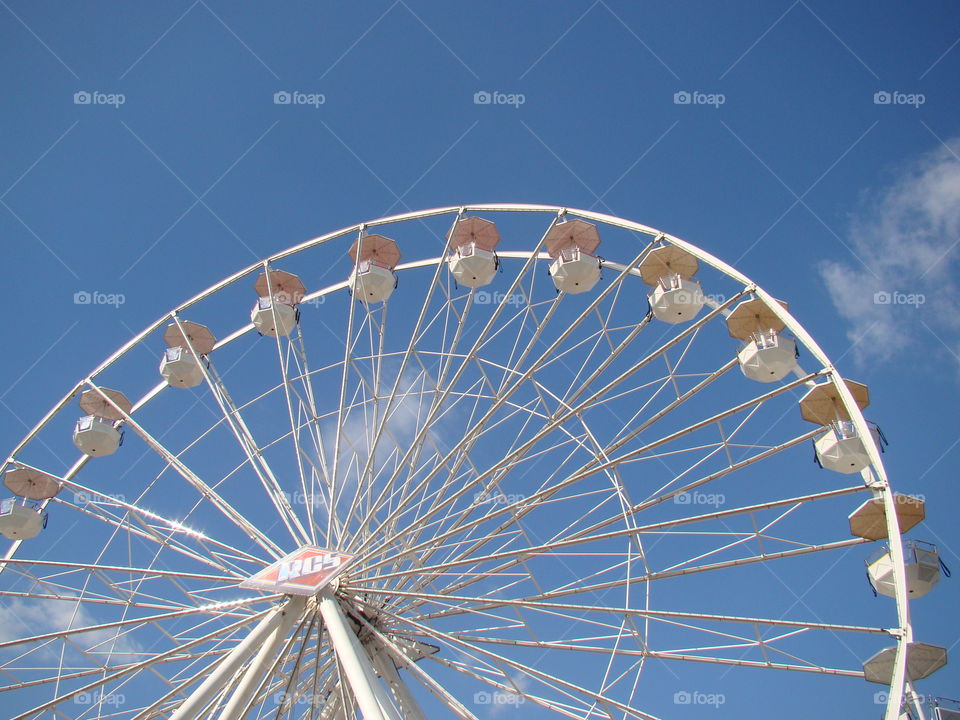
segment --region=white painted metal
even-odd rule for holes
[[[364,720],[403,720],[387,696],[377,676],[369,658],[349,624],[338,602],[328,589],[319,594],[318,605],[339,661],[345,672],[352,692],[363,714]]]
[[[594,288],[600,278],[600,261],[594,256],[575,246],[563,249],[549,267],[549,272],[557,289],[568,294],[575,294],[588,292]]]
[[[115,427],[113,422],[96,416],[89,415],[80,418],[76,423],[73,434],[73,443],[82,452],[92,457],[99,457],[108,456],[116,452],[121,442],[121,432]]]
[[[661,278],[650,294],[649,301],[655,317],[659,320],[672,324],[676,324],[690,321],[699,313],[704,304],[704,296],[700,285],[698,281],[676,275],[670,275]]]
[[[373,260],[362,260],[351,275],[350,284],[354,294],[359,299],[366,303],[374,303],[386,301],[394,291],[397,283],[397,278],[393,270],[380,264]]]
[[[0,500],[0,534],[14,541],[31,539],[37,536],[45,526],[46,520],[46,512],[38,508],[18,502],[12,498]]]
[[[269,297],[259,297],[251,312],[251,321],[258,332],[263,335],[272,337],[289,335],[296,323],[296,309],[292,306],[283,302],[275,301]]]
[[[403,720],[427,720],[406,683],[402,680],[392,657],[381,647],[371,651],[367,648],[371,655],[374,667],[377,673],[389,687]]]
[[[202,383],[204,378],[200,363],[185,347],[173,347],[165,349],[160,366],[160,373],[171,387],[189,388],[194,387]]]
[[[601,315],[607,302],[618,294],[624,278],[636,278],[635,262],[626,267],[611,261],[603,263],[606,268],[624,271],[607,286],[572,323],[571,332],[584,329],[593,318],[601,318],[601,331],[584,339],[566,333],[556,340],[547,332],[558,306],[556,301],[536,309],[525,322],[529,333],[514,333],[510,339],[511,348],[497,359],[483,358],[483,349],[512,331],[503,329],[508,318],[520,316],[505,303],[486,315],[468,341],[461,343],[462,329],[480,317],[471,305],[474,296],[467,294],[465,302],[448,297],[442,312],[435,312],[425,303],[406,349],[387,356],[384,343],[387,321],[386,310],[350,303],[350,320],[342,362],[331,366],[341,377],[337,412],[329,415],[338,448],[332,453],[325,449],[320,431],[322,404],[315,401],[302,340],[276,335],[280,372],[276,373],[277,390],[283,394],[289,425],[286,434],[257,443],[242,417],[248,406],[233,404],[218,378],[212,377],[211,390],[222,402],[220,423],[231,425],[237,440],[244,449],[248,464],[260,475],[262,487],[293,537],[317,542],[318,534],[364,551],[358,568],[370,573],[359,584],[351,577],[355,589],[362,588],[373,595],[390,591],[398,598],[405,598],[395,622],[424,622],[431,617],[446,617],[456,609],[437,609],[437,604],[455,597],[476,609],[498,610],[490,595],[477,591],[477,579],[468,573],[471,563],[483,563],[483,580],[496,580],[500,599],[511,600],[511,575],[536,579],[526,562],[535,554],[560,556],[565,550],[571,557],[594,536],[621,537],[641,553],[639,524],[634,520],[642,510],[668,501],[765,458],[797,446],[820,430],[768,447],[757,443],[743,459],[731,460],[726,467],[696,473],[696,463],[685,468],[675,484],[657,489],[645,502],[630,501],[623,473],[628,475],[633,461],[677,461],[672,449],[684,437],[690,450],[696,434],[715,427],[724,440],[707,457],[728,452],[740,439],[738,414],[751,415],[755,409],[822,375],[837,383],[840,378],[818,347],[784,309],[781,314],[787,330],[796,337],[820,370],[810,373],[795,365],[796,381],[699,422],[693,421],[681,430],[658,435],[649,429],[676,410],[685,411],[713,384],[738,362],[734,359],[684,385],[683,368],[675,366],[673,355],[687,353],[704,324],[729,311],[729,301],[705,300],[711,312],[668,337],[660,350],[654,350],[636,362],[636,367],[611,380],[601,374],[628,351],[630,344],[648,324],[642,319],[621,336],[607,335]],[[216,582],[228,582],[225,578],[237,575],[236,558],[251,557],[249,550],[231,547],[217,538],[202,537],[198,533],[150,510],[138,498],[114,499],[97,489],[77,484],[70,473],[65,489],[92,494],[96,502],[79,505],[79,511],[117,530],[120,536],[156,545],[163,558],[170,552],[193,558],[225,575]],[[539,212],[558,217],[577,217],[608,224],[683,247],[703,262],[740,284],[742,293],[753,293],[762,298],[770,297],[733,269],[686,243],[635,223],[594,213],[544,206],[492,205],[437,209],[387,218],[337,231],[289,249],[224,280],[181,306],[174,315],[275,261],[376,226],[443,215],[458,217],[465,212]],[[431,660],[449,672],[463,672],[477,679],[489,676],[491,666],[506,661],[506,667],[547,686],[560,695],[568,693],[566,713],[579,718],[591,713],[618,716],[632,710],[575,684],[509,662],[509,647],[525,647],[524,642],[504,643],[502,638],[489,638],[488,649],[496,643],[495,653],[477,652],[478,635],[447,633],[446,644],[474,654],[471,667],[452,668],[442,654]],[[472,515],[462,511],[462,503],[478,491],[496,493],[511,466],[522,464],[525,453],[560,449],[565,443],[581,452],[594,453],[594,459],[568,475],[549,474],[543,486],[523,499],[503,501]],[[163,383],[147,393],[124,420],[173,471],[163,478],[178,474],[207,502],[213,505],[230,524],[249,533],[258,547],[253,550],[275,557],[284,552],[268,532],[259,531],[228,501],[221,484],[229,478],[215,477],[203,482],[176,453],[165,448],[161,437],[147,432],[137,420],[137,410],[165,389]],[[623,421],[623,436],[612,441],[601,441],[588,426],[574,431],[575,417],[603,410],[610,398],[629,390],[631,379],[660,360],[668,367],[657,394],[668,402],[653,407],[641,406],[635,419]],[[386,471],[374,452],[361,456],[353,439],[346,436],[352,420],[369,411],[367,440],[375,448],[380,441],[400,443],[393,420],[411,394],[410,383],[399,373],[394,379],[383,371],[392,362],[414,374],[426,389],[423,396],[433,398],[420,410],[423,414],[412,439],[403,438],[406,451],[397,454]],[[727,568],[757,562],[771,562],[801,554],[827,552],[861,543],[860,539],[804,545],[785,552],[765,551],[755,555],[744,554],[737,560],[714,563],[708,555],[689,558],[683,567],[653,570],[624,559],[629,578],[618,586],[626,592],[669,577],[722,571]],[[899,704],[905,683],[906,644],[912,637],[906,595],[906,581],[895,513],[887,512],[890,537],[897,538],[890,550],[890,567],[900,626],[891,630],[898,642],[892,653],[891,691],[886,720],[892,720],[890,708]],[[509,445],[494,464],[477,467],[471,454],[489,430],[485,425],[502,417],[515,421],[536,416],[538,402],[547,407],[551,403],[538,430]],[[632,657],[639,663],[649,657],[750,667],[781,667],[796,671],[854,675],[858,673],[833,667],[771,662],[763,646],[766,664],[752,660],[732,662],[725,658],[678,652],[664,652],[637,645],[603,656],[612,680],[614,660]],[[523,539],[529,552],[515,538],[524,538],[524,517],[558,499],[582,498],[586,522],[557,527],[556,534],[543,540]],[[548,611],[569,622],[576,610],[557,606],[557,598],[619,587],[600,577],[565,588],[548,588],[523,594],[531,605],[514,607],[517,613]],[[589,349],[590,357],[605,357],[603,362],[574,367],[571,386],[558,396],[537,379],[544,368],[576,357],[568,346],[574,341]],[[473,430],[443,449],[426,429],[443,422],[448,404],[455,403],[471,418]],[[123,602],[133,594],[132,607],[155,607],[156,614],[180,612],[179,605],[170,605],[167,598],[149,598],[134,589],[125,585],[112,585],[118,598],[97,597],[78,586],[81,603]],[[522,261],[520,274],[506,273],[513,278],[506,295],[526,292],[533,282],[535,264],[548,256],[537,246],[531,250],[502,252],[500,256]],[[304,507],[291,507],[282,499],[298,481],[313,513],[319,506],[313,500],[348,508],[340,518],[329,512],[330,523],[325,534],[308,513],[304,523]],[[892,497],[874,442],[865,444],[864,489],[870,488],[891,508]],[[264,457],[272,445],[289,438],[296,448],[297,468],[289,478],[271,472]],[[608,477],[621,511],[593,516],[602,499],[585,490],[576,496],[578,484],[594,477]],[[408,668],[452,714],[465,718],[473,715],[416,667]],[[446,327],[443,346],[436,353],[436,371],[416,343],[420,333],[438,327]],[[427,297],[443,297],[445,290],[437,278],[446,258],[428,258],[401,264],[397,269],[435,268]],[[826,632],[874,632],[878,630],[807,621],[796,621],[788,632],[819,630]],[[369,666],[363,670],[380,713],[392,706],[383,687],[375,678],[371,680]],[[376,495],[359,491],[358,484],[343,480],[343,475],[378,478],[383,490]],[[637,638],[645,636],[648,623],[662,619],[641,598]],[[90,378],[126,355],[155,328],[146,330],[110,357]],[[859,438],[870,434],[861,416],[841,386],[844,405],[848,408]],[[546,640],[539,646],[554,652],[576,652],[587,643]],[[689,613],[690,617],[669,619],[685,623],[715,622],[739,622],[734,616],[715,619],[706,614]],[[88,575],[101,584],[114,569],[103,562],[91,562]],[[248,335],[255,327],[250,324],[223,338],[212,354]],[[611,624],[607,631],[621,644],[634,641],[633,631]],[[425,582],[448,573],[451,578],[440,594],[424,590]],[[746,506],[713,513],[698,513],[690,517],[734,518],[740,513],[747,514]],[[10,463],[56,413],[51,411],[10,456]],[[779,509],[769,528],[791,513],[792,504],[778,501],[762,509]],[[331,293],[350,286],[350,280],[332,285],[307,296],[322,300]],[[416,571],[399,564],[387,545],[401,549],[404,557],[414,558]],[[40,565],[22,567],[30,578],[53,572]],[[489,685],[508,693],[512,691],[505,674]],[[806,507],[818,498],[806,495],[796,501],[796,507]],[[58,674],[66,679],[74,670],[61,660]],[[226,657],[214,650],[198,654],[198,659]],[[522,396],[523,388],[534,387],[539,396],[532,399]],[[562,706],[543,698],[544,706],[559,712]],[[37,599],[50,596],[45,590],[23,596]],[[138,666],[156,671],[161,659]],[[57,408],[62,408],[82,386],[75,387]],[[343,452],[360,455],[360,461],[341,459]],[[755,626],[765,622],[763,618],[739,619]],[[460,389],[464,380],[477,376],[470,389]],[[423,482],[419,485],[403,480],[407,473]],[[599,560],[604,568],[613,569],[615,560]],[[416,493],[435,487],[435,493],[421,498]],[[757,639],[748,635],[739,642],[756,645]],[[648,433],[639,448],[634,440],[642,432]],[[736,548],[743,540],[732,536],[729,547]],[[653,532],[674,532],[669,524]],[[233,685],[225,682],[219,690],[224,693]],[[182,525],[189,521],[192,510],[187,510]],[[604,652],[604,648],[596,644],[591,652]],[[70,638],[73,634],[68,630],[59,637]],[[757,528],[761,538],[768,527]],[[419,519],[414,525],[408,521],[413,515]],[[357,658],[362,661],[366,654],[362,649]],[[649,717],[640,710],[634,716]],[[586,699],[574,702],[572,696]],[[270,664],[264,657],[263,668]]]
[[[905,544],[905,565],[907,589],[912,598],[918,598],[927,594],[940,581],[940,560],[936,547],[931,544],[909,539]],[[881,551],[870,558],[867,562],[868,574],[872,585],[877,593],[891,597],[896,597],[896,586],[894,566],[890,553]]]
[[[845,474],[858,473],[862,471],[870,465],[870,458],[865,445],[858,435],[856,426],[850,421],[836,421],[814,442],[818,459],[822,466],[826,469]],[[875,426],[870,426],[871,433],[879,443],[879,436]]]
[[[497,272],[497,261],[494,252],[477,246],[476,243],[470,242],[459,246],[449,257],[447,261],[450,271],[459,285],[470,288],[477,288],[490,284]]]
[[[223,686],[230,682],[249,657],[292,615],[296,614],[300,601],[292,598],[284,604],[273,609],[249,632],[191,694],[184,702],[179,705],[170,717],[170,720],[196,720]]]
[[[796,368],[796,344],[791,338],[783,337],[774,331],[758,332],[738,353],[738,359],[743,375],[759,382],[774,382],[782,380]]]
[[[218,716],[219,720],[240,720],[244,715],[248,705],[264,678],[265,673],[276,659],[278,650],[293,626],[300,620],[306,607],[306,598],[292,596],[279,611],[279,617],[268,636],[258,640],[259,647],[253,659],[244,670],[239,682]]]

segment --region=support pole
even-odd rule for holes
[[[392,658],[382,646],[371,648],[373,652],[373,662],[380,675],[388,685],[398,704],[403,717],[407,720],[427,720],[406,683],[400,676]]]
[[[170,720],[196,720],[215,695],[226,683],[230,682],[243,663],[283,620],[285,611],[290,607],[290,600],[265,617],[225,658],[207,678],[177,709],[170,717]]]
[[[277,651],[292,627],[301,617],[306,605],[306,597],[291,597],[281,613],[280,620],[275,625],[272,632],[262,645],[254,658],[246,669],[238,685],[219,716],[219,720],[239,720],[243,715],[253,695],[259,687],[265,673],[276,658]]]
[[[339,604],[329,589],[325,589],[318,598],[319,608],[335,651],[365,720],[403,720],[386,693],[385,689],[378,679],[369,658],[349,624]]]

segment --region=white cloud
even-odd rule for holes
[[[888,186],[868,194],[859,212],[852,219],[847,242],[857,258],[846,262],[827,261],[818,268],[838,312],[849,324],[848,338],[855,344],[854,353],[860,363],[888,359],[917,342],[948,357],[947,350],[956,358],[960,352],[960,267],[960,159],[960,138],[955,138],[936,150],[910,162]]]
[[[98,620],[75,599],[22,601],[15,599],[0,608],[0,642],[4,642],[52,632],[95,625],[104,620]],[[142,654],[137,643],[119,628],[71,634],[72,648],[90,653],[105,664],[117,664],[136,661]],[[22,652],[37,646],[28,643],[19,648],[15,646],[11,651]],[[45,651],[53,649],[59,651],[59,643],[46,646]]]

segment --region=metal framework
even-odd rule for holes
[[[439,208],[353,225],[284,250],[213,285],[144,329],[66,393],[9,455],[3,468],[34,467],[60,478],[64,490],[44,505],[56,520],[40,540],[12,543],[0,563],[0,703],[17,720],[45,717],[199,720],[271,717],[387,719],[486,715],[485,704],[526,704],[551,716],[577,718],[669,718],[674,693],[656,695],[671,684],[681,692],[683,666],[769,675],[774,686],[799,674],[819,677],[833,691],[869,697],[860,662],[887,643],[898,645],[885,720],[897,720],[908,689],[906,646],[913,640],[895,501],[876,444],[865,442],[871,463],[857,483],[812,467],[807,452],[816,431],[800,419],[796,399],[813,383],[833,382],[862,439],[872,434],[836,368],[794,316],[746,276],[696,246],[654,229],[609,215],[552,206],[497,204]],[[865,597],[829,597],[824,576],[858,568],[863,538],[843,537],[843,516],[863,492],[884,501],[897,591],[887,624],[856,623]],[[738,301],[763,299],[804,351],[791,379],[763,387],[741,376],[724,321]],[[698,258],[708,305],[693,322],[667,327],[648,312],[638,266],[652,249],[667,243]],[[337,584],[308,599],[237,590],[240,581],[304,544],[317,545],[356,556]],[[556,223],[575,217],[599,225],[603,282],[584,296],[557,292],[546,275],[545,236]],[[466,215],[480,215],[517,230],[498,252],[502,272],[489,288],[457,288],[446,268],[445,233]],[[301,320],[289,336],[257,338],[253,324],[232,324],[253,297],[241,282],[278,267],[299,273],[313,287],[300,303]],[[120,413],[129,441],[115,456],[57,465],[74,397],[91,388]],[[365,304],[350,298],[348,244],[372,230],[396,237],[408,260],[398,265],[399,287],[385,304]],[[144,380],[166,325],[204,321],[223,336],[206,357],[190,346],[205,383],[191,392]],[[102,390],[117,386],[137,399],[127,413]]]

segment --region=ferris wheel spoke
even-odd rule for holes
[[[814,552],[821,552],[852,547],[869,541],[861,538],[816,545],[807,545],[794,549],[742,557],[737,559],[670,570],[650,571],[637,575],[604,582],[586,583],[589,579],[617,569],[624,565],[631,567],[633,562],[618,562],[611,566],[603,568],[590,576],[578,578],[567,586],[562,586],[552,590],[527,596],[526,601],[551,600],[572,595],[597,595],[603,591],[643,583],[649,584],[655,581],[713,571],[762,562],[794,557]],[[497,567],[466,575],[462,581],[451,583],[444,587],[443,594],[448,595],[458,592],[482,579],[493,576],[501,576],[518,563],[516,558]],[[375,592],[376,588],[360,584],[365,592]],[[430,581],[443,574],[433,573],[425,576]],[[422,588],[426,586],[426,581],[415,590],[425,595]],[[396,574],[415,574],[414,570],[400,572]],[[403,596],[403,591],[392,588],[398,596]],[[385,573],[380,579],[390,579]],[[421,603],[415,601],[411,607]],[[416,598],[416,593],[411,597]]]
[[[88,693],[125,676],[130,673],[146,668],[156,663],[175,656],[179,653],[202,644],[223,634],[232,632],[247,625],[254,620],[261,618],[271,611],[265,610],[254,615],[216,629],[205,635],[188,641],[178,646],[140,662],[133,663],[119,670],[114,671],[96,681],[62,694],[32,709],[15,716],[10,720],[23,720],[37,713],[53,708],[58,704],[71,699],[82,693]]]
[[[295,362],[299,362],[299,373],[307,400],[302,402],[308,418],[305,425],[309,431],[312,447],[317,456],[319,463],[319,468],[308,453],[303,457],[311,466],[315,474],[324,481],[328,491],[330,486],[330,479],[325,449],[319,424],[319,416],[312,376],[308,361],[308,357],[300,322],[294,327],[294,338],[291,342],[295,355]],[[306,501],[313,507],[316,495],[311,482],[311,492]],[[321,486],[317,491],[323,490]]]
[[[477,337],[471,350],[467,352],[459,367],[439,395],[435,398],[423,427],[419,429],[400,464],[405,463],[415,447],[422,443],[423,437],[431,426],[435,416],[469,365],[469,361],[478,350],[487,334],[496,326],[496,322],[504,310],[504,304],[498,304]],[[512,282],[509,292],[514,292],[521,280],[532,268],[537,254],[545,239],[548,228],[534,252],[530,254],[517,276]],[[395,521],[397,513],[406,506],[406,500],[401,500],[397,507],[389,513],[374,531],[375,535]],[[409,497],[420,494],[430,481],[433,475],[428,475],[425,479],[420,481]],[[364,549],[368,540],[356,545],[349,545],[346,549],[352,552],[359,552]],[[551,229],[560,215],[550,224]],[[395,478],[391,477],[390,483],[395,482]]]
[[[370,449],[360,477],[368,477],[371,471],[381,437],[387,428],[387,424],[397,400],[398,394],[411,358],[414,354],[417,341],[423,329],[433,296],[439,285],[439,280],[443,263],[438,262],[426,291],[425,297],[405,350],[401,355],[399,367],[396,371],[383,411],[379,415],[379,421],[373,424],[373,435],[370,442]],[[380,385],[378,380],[374,388],[375,397],[379,397],[379,389]],[[381,327],[380,342],[382,343],[386,333]],[[460,217],[459,213],[452,223],[454,227]],[[378,367],[378,378],[382,368]],[[382,349],[378,357],[383,357]]]
[[[662,610],[647,608],[626,608],[621,606],[577,604],[527,598],[509,598],[428,593],[407,592],[396,590],[378,590],[360,586],[363,592],[384,596],[394,595],[414,599],[423,599],[444,609],[429,613],[413,616],[417,621],[424,622],[463,613],[483,615],[499,608],[520,608],[547,614],[555,614],[566,620],[574,619],[577,614],[591,613],[619,617],[641,617],[673,622],[686,620],[701,623],[728,623],[759,628],[766,627],[848,633],[888,635],[890,628],[830,623],[825,623],[820,620],[789,620],[781,618],[771,618]]]
[[[249,466],[257,476],[270,501],[294,542],[304,542],[308,536],[282,489],[278,480],[264,457],[261,449],[255,440],[237,405],[233,401],[222,379],[217,372],[214,364],[210,362],[208,366],[200,363],[211,392],[214,396],[227,424],[247,458]],[[286,377],[282,385],[286,388]],[[295,427],[292,432],[296,436]]]
[[[114,532],[122,530],[129,536],[152,542],[161,547],[167,547],[191,559],[222,571],[229,571],[228,567],[206,548],[200,548],[207,551],[207,555],[200,555],[196,551],[186,547],[172,538],[172,533],[180,531],[189,534],[189,530],[180,523],[163,519],[151,512],[148,516],[152,519],[159,520],[167,526],[162,529],[168,532],[167,537],[162,537],[158,528],[148,525],[139,514],[136,507],[131,505],[128,514],[132,514],[137,526],[133,525],[128,519],[112,514],[99,502],[88,502],[82,508],[54,497],[53,502],[76,510],[85,515],[114,528]],[[114,504],[114,499],[104,495],[107,503]]]
[[[349,375],[351,368],[352,345],[354,338],[355,308],[358,303],[350,302],[348,306],[348,314],[340,381],[336,418],[336,429],[334,440],[330,489],[330,501],[328,505],[328,521],[325,535],[329,545],[335,538],[338,547],[343,539],[341,529],[337,524],[336,516],[338,476],[341,450],[341,437],[344,431],[344,412],[348,386]],[[364,227],[360,226],[356,240],[358,250],[363,237]],[[354,272],[358,269],[360,253],[358,252],[355,259]],[[354,287],[349,292],[353,293]]]
[[[636,514],[683,492],[688,492],[743,467],[768,457],[781,450],[799,443],[813,436],[812,431],[790,441],[779,447],[769,449],[712,474],[673,490],[663,489],[650,498],[631,509],[630,515]],[[509,517],[510,512],[528,512],[546,502],[557,493],[556,485],[547,485],[546,489],[538,490],[525,498],[490,509],[485,516],[464,522],[457,530],[461,531],[478,528],[496,516]],[[431,540],[415,544],[406,550],[415,553],[452,538],[456,535],[457,529],[434,533]],[[581,531],[579,535],[586,536],[617,520],[611,517]],[[371,567],[382,565],[383,561],[371,563]],[[570,483],[564,480],[564,487]],[[559,540],[559,535],[553,539]]]
[[[380,611],[396,622],[413,628],[418,632],[448,643],[451,647],[471,655],[481,656],[494,665],[500,667],[505,680],[510,680],[506,673],[507,669],[539,682],[545,686],[568,697],[585,699],[589,702],[595,701],[606,708],[612,719],[614,710],[631,717],[644,718],[648,720],[658,720],[653,716],[642,712],[628,706],[612,698],[603,696],[588,688],[538,670],[530,666],[479,646],[470,640],[463,639],[453,634],[417,622],[407,617],[402,617],[381,609]],[[474,675],[478,679],[553,710],[558,710],[557,706],[529,693],[517,689],[515,685],[498,685],[489,677]],[[427,657],[432,660],[437,660],[433,655]]]
[[[692,655],[682,651],[662,651],[622,649],[617,653],[629,657],[645,657],[666,660],[677,660],[691,662],[699,662],[735,666],[785,670],[862,678],[863,671],[834,668],[804,661],[800,664],[779,663],[767,661],[754,661],[705,655]],[[476,642],[503,646],[539,648],[553,651],[557,650],[607,655],[612,652],[609,647],[579,645],[573,646],[556,643],[549,643],[470,636],[461,638],[464,642]],[[744,644],[734,644],[709,649],[721,649],[726,648],[735,649],[742,648]]]
[[[561,419],[555,420],[548,424],[536,435],[516,451],[507,454],[505,458],[496,466],[481,474],[470,483],[439,506],[435,506],[428,516],[456,500],[460,496],[483,480],[498,469],[508,465],[538,442],[542,436],[561,425],[562,421],[576,412],[582,412],[584,407],[580,407],[575,410],[571,410]],[[668,442],[675,438],[711,423],[716,422],[726,416],[750,407],[764,401],[770,397],[774,397],[790,389],[793,385],[797,385],[809,378],[805,378],[789,385],[784,389],[778,389],[757,400],[748,402],[732,410],[713,417],[702,422],[698,425],[692,426],[685,430],[668,437],[660,442]],[[474,433],[468,431],[465,436],[458,445],[451,450],[447,457],[453,457],[457,455],[463,456],[469,453],[469,449],[478,436]],[[590,470],[590,474],[599,470],[605,470],[624,460],[617,460],[608,460],[594,469],[590,468],[590,465],[586,466],[583,470]],[[620,447],[635,436],[639,432],[629,434],[621,439],[619,442],[609,446],[608,450],[614,450]],[[474,428],[481,427],[487,417],[492,414],[493,408],[497,407],[497,403],[494,403],[493,407],[487,412],[483,418],[473,425]],[[622,459],[627,459],[642,452],[645,448],[627,455]],[[657,356],[652,354],[643,360],[643,362],[648,362]],[[712,377],[702,382],[698,389],[704,385],[712,381]],[[432,474],[420,483],[421,486],[431,479],[432,479]],[[691,393],[680,402],[682,402],[695,393]],[[622,381],[625,377],[621,376],[616,382]],[[595,460],[591,465],[597,465]],[[395,509],[391,516],[398,511]],[[664,415],[659,415],[658,419]],[[647,447],[657,447],[655,445]]]
[[[515,550],[507,550],[487,555],[462,558],[419,568],[417,573],[430,574],[437,573],[459,566],[504,560],[517,556],[533,557],[542,554],[548,554],[579,545],[600,542],[640,534],[647,534],[674,528],[687,524],[728,518],[786,506],[791,507],[818,500],[835,498],[851,494],[864,492],[865,488],[859,485],[850,487],[728,509],[665,521],[600,533],[596,533],[597,527],[591,527],[588,534],[581,530],[567,537],[559,534],[546,543]],[[380,575],[381,579],[403,576],[402,572]]]
[[[228,519],[245,532],[266,551],[275,558],[283,556],[280,548],[187,467],[181,460],[155,439],[96,385],[89,379],[87,383],[117,412],[122,415],[124,424],[129,426],[202,496],[208,499]]]
[[[285,517],[291,517],[304,538],[309,537],[311,542],[316,543],[316,529],[313,522],[312,491],[312,484],[308,489],[308,483],[303,463],[303,453],[300,446],[299,426],[295,416],[292,397],[295,393],[289,373],[289,365],[293,342],[288,340],[286,356],[284,352],[283,341],[279,332],[274,332],[276,347],[288,417],[290,425],[295,460],[305,501],[306,520],[309,533],[299,521],[287,497],[283,492],[275,476],[263,456],[262,452],[257,452],[257,456],[276,496],[275,505],[279,503],[278,512]],[[272,272],[268,262],[264,262],[263,276],[266,280],[269,298],[274,298],[276,294],[273,287]],[[272,325],[277,329],[281,324],[277,316],[276,302],[271,301]],[[242,428],[247,429],[238,413],[237,418]],[[300,326],[299,320],[295,325],[299,334]],[[302,409],[302,398],[297,395]],[[252,443],[252,438],[247,437],[247,441]],[[229,400],[229,395],[225,394],[225,399]],[[299,315],[299,310],[294,311]]]
[[[37,643],[70,635],[91,632],[100,632],[111,629],[158,622],[163,620],[202,614],[221,615],[234,615],[233,609],[276,599],[278,595],[271,596],[260,596],[225,602],[211,603],[204,607],[182,609],[142,617],[70,628],[63,630],[36,635],[0,642],[0,649],[28,643]]]
[[[296,541],[306,537],[306,533],[282,491],[276,478],[233,399],[227,389],[212,360],[201,357],[190,338],[190,334],[184,327],[177,313],[172,313],[171,317],[178,329],[196,365],[199,369],[219,408],[223,418],[247,458],[250,467],[258,477],[267,495],[287,529]],[[286,375],[284,375],[284,388],[287,388]],[[268,286],[270,273],[266,271]],[[276,310],[271,306],[274,313],[274,322]],[[301,533],[298,539],[297,532]]]

